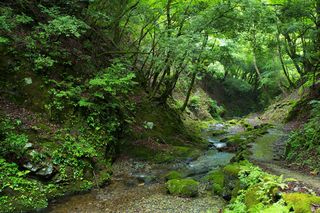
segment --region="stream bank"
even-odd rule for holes
[[[110,183],[106,187],[93,190],[86,194],[69,197],[62,200],[53,201],[46,212],[56,213],[71,212],[174,212],[218,212],[222,211],[231,212],[247,212],[248,209],[256,208],[266,211],[279,208],[288,213],[291,208],[301,208],[292,204],[291,196],[312,196],[309,198],[315,200],[319,198],[309,195],[313,193],[319,194],[319,178],[293,171],[284,167],[282,159],[287,135],[280,126],[273,126],[247,121],[240,123],[232,120],[225,123],[209,124],[207,128],[202,131],[202,136],[208,143],[208,150],[204,151],[201,156],[195,159],[176,160],[169,163],[156,163],[149,161],[143,161],[127,157],[119,158],[113,165],[114,173]],[[200,183],[198,189],[198,196],[190,198],[169,195],[164,183],[166,174],[171,171],[180,171],[184,177],[192,178]],[[239,153],[245,155],[254,165],[246,161],[241,161],[230,164],[230,161],[238,161]],[[270,174],[282,175],[289,180]],[[231,150],[238,150],[237,154],[229,152]],[[259,187],[265,198],[257,191]],[[209,179],[213,179],[213,186]]]
[[[219,139],[212,137],[213,133],[219,126],[209,125],[208,129],[203,130],[202,137],[208,141],[208,149],[202,153],[200,157],[193,159],[178,160],[167,163],[156,163],[149,161],[143,161],[128,157],[122,157],[117,159],[113,166],[113,174],[110,182],[106,187],[95,189],[86,194],[71,196],[61,200],[52,201],[46,211],[52,213],[77,212],[174,212],[180,213],[193,212],[205,212],[209,210],[212,212],[218,212],[226,206],[226,201],[221,197],[212,194],[210,183],[205,177],[210,171],[218,169],[228,164],[234,156],[234,154],[217,150],[222,144]],[[198,196],[190,198],[169,195],[165,186],[165,175],[169,172],[179,170],[185,177],[192,178],[200,182],[198,189]]]

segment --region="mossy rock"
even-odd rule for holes
[[[165,176],[165,178],[168,182],[168,180],[177,179],[182,179],[183,176],[180,172],[176,171],[172,171],[168,172]]]
[[[212,189],[215,194],[221,195],[223,191],[224,187],[224,178],[225,178],[224,174],[222,170],[217,170],[210,172],[207,177],[207,178],[212,184]]]
[[[230,175],[234,176],[238,176],[238,174],[240,171],[240,164],[238,163],[232,163],[234,164],[230,164],[224,167],[223,169],[224,173]]]
[[[315,205],[320,205],[320,197],[308,194],[298,193],[288,193],[290,194],[285,194],[284,193],[283,198],[289,206],[293,207],[295,213],[312,213],[312,204]]]
[[[240,172],[242,164],[242,162],[238,162],[240,163],[236,163],[230,164],[226,166],[222,169],[224,174],[224,184],[222,196],[227,200],[233,200],[238,194],[238,193],[241,188],[240,182],[238,177],[238,173]]]
[[[179,146],[173,146],[172,151],[173,156],[178,157],[183,159],[190,158],[195,159],[199,157],[202,153],[199,149],[195,147]]]
[[[184,197],[194,197],[198,195],[198,190],[199,182],[196,181],[190,178],[186,178],[188,179],[174,179],[167,181],[166,186],[168,190],[169,193],[173,195],[176,195]]]

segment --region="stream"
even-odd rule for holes
[[[203,131],[203,136],[209,143],[209,147],[199,158],[192,160],[179,161],[166,164],[155,164],[148,162],[131,159],[118,159],[113,165],[114,172],[110,182],[106,187],[93,190],[85,194],[75,195],[54,201],[53,200],[45,212],[58,213],[87,213],[112,212],[179,212],[183,213],[194,212],[205,212],[210,209],[213,212],[217,212],[225,206],[225,202],[221,197],[215,196],[208,192],[209,187],[209,183],[203,179],[208,172],[228,164],[235,154],[219,151],[217,150],[227,145],[224,143],[220,142],[219,138],[210,137],[210,132],[222,127],[218,125],[211,125]],[[199,196],[194,198],[185,198],[169,195],[166,191],[164,183],[164,175],[173,170],[177,170],[182,171],[188,177],[194,178],[200,182],[199,192]]]
[[[219,212],[227,204],[221,197],[212,195],[209,191],[209,183],[203,178],[208,172],[219,168],[228,164],[235,154],[222,151],[228,145],[221,141],[225,137],[245,130],[240,126],[234,125],[227,129],[227,133],[222,136],[213,136],[214,131],[225,129],[224,124],[210,124],[208,128],[203,130],[202,134],[209,144],[208,149],[197,159],[173,162],[165,164],[154,164],[149,162],[136,160],[129,158],[118,159],[113,165],[114,172],[109,185],[103,188],[95,189],[85,194],[71,196],[51,202],[50,206],[46,210],[46,212],[57,213],[73,213],[132,212],[147,212],[158,213],[165,212],[182,213],[195,212],[199,213],[204,212]],[[278,175],[282,175],[286,178],[292,177],[302,183],[315,189],[320,189],[320,178],[305,174],[286,168],[282,161],[285,150],[285,142],[288,136],[281,127],[269,128],[267,133],[257,138],[254,143],[250,144],[250,150],[252,154],[248,159],[270,172]],[[174,170],[180,170],[185,176],[193,178],[200,182],[199,192],[199,196],[194,198],[185,198],[169,195],[166,190],[164,177],[168,172]]]

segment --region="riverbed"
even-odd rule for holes
[[[209,146],[199,158],[190,160],[178,161],[162,164],[155,164],[130,158],[119,158],[113,165],[113,173],[112,178],[109,184],[103,188],[95,189],[87,193],[68,197],[51,202],[45,212],[58,213],[84,213],[121,212],[170,212],[174,213],[203,212],[218,212],[224,207],[226,203],[221,197],[212,195],[209,183],[204,178],[207,173],[229,163],[234,154],[220,151],[217,148],[224,146],[217,138],[209,137],[212,126],[204,131],[203,137],[208,140]],[[200,182],[199,195],[194,198],[186,198],[169,195],[166,190],[164,177],[166,173],[173,170],[178,170],[183,172],[185,176],[193,178]]]

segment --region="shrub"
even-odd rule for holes
[[[244,161],[236,166],[228,167],[227,170],[234,173],[238,173],[241,189],[238,194],[227,207],[226,212],[265,212],[269,209],[274,209],[275,202],[282,207],[278,209],[283,209],[285,213],[286,208],[283,200],[278,201],[274,197],[279,188],[283,189],[287,186],[281,176],[277,176],[271,175],[262,171],[259,167],[255,166],[248,162]],[[226,168],[223,169],[226,170]]]
[[[44,208],[48,205],[47,200],[44,194],[44,189],[39,182],[30,180],[26,178],[28,171],[20,171],[15,163],[7,163],[4,159],[0,159],[0,212],[17,212],[23,210]]]
[[[219,118],[224,114],[225,110],[223,106],[218,106],[218,103],[214,100],[210,99],[212,100],[209,100],[209,112],[213,118]]]
[[[0,121],[0,152],[1,156],[5,156],[9,154],[12,154],[18,158],[22,157],[22,156],[26,149],[25,147],[28,142],[28,138],[27,135],[23,134],[18,134],[15,129],[15,124],[11,121],[9,119],[3,118]],[[18,124],[21,122],[17,122]]]
[[[195,95],[191,97],[188,105],[190,109],[195,111],[198,110],[199,110],[200,106],[201,99],[200,96],[196,95]]]

